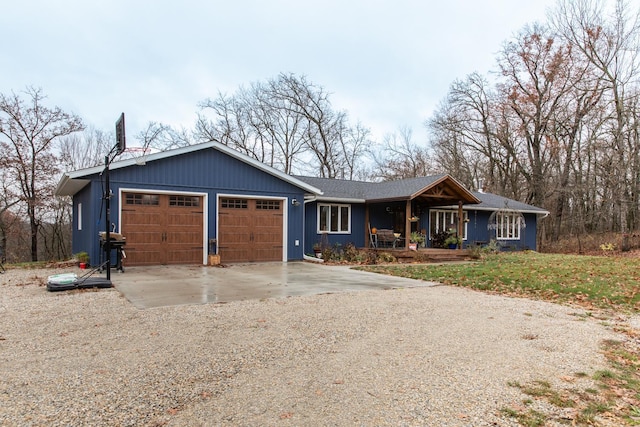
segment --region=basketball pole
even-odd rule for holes
[[[111,256],[110,233],[110,201],[111,195],[109,175],[109,167],[110,163],[109,154],[114,151],[112,149],[110,153],[105,156],[105,175],[106,193],[104,197],[105,199],[105,205],[106,237],[105,247],[107,264],[106,269],[106,275],[107,281],[111,279],[110,275],[111,265]]]
[[[113,159],[124,151],[126,147],[124,113],[122,113],[116,123],[116,143],[105,157],[105,186],[106,188],[104,197],[105,201],[105,218],[106,226],[105,235],[106,239],[105,246],[107,267],[106,265],[106,279],[110,281],[111,275],[111,253],[110,230],[111,226],[110,209],[110,202],[111,194],[109,172],[110,163],[114,160]]]

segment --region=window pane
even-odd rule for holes
[[[320,218],[319,216],[320,224],[320,228],[319,226],[320,231],[328,231],[329,206],[325,205],[321,205],[320,208]]]
[[[338,221],[339,219],[338,214],[339,216],[338,210],[338,206],[331,206],[331,231],[336,232],[338,231],[338,226],[339,222]]]
[[[349,230],[349,209],[347,206],[343,206],[342,208],[341,206],[341,218],[340,231],[341,231],[345,232]]]

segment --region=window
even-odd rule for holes
[[[248,203],[247,199],[234,199],[225,198],[221,199],[221,208],[242,209],[247,209],[248,207]]]
[[[78,203],[77,220],[77,227],[78,231],[81,231],[82,229],[82,203]]]
[[[498,240],[520,240],[521,218],[520,214],[510,213],[498,213],[496,216],[496,236]]]
[[[326,232],[333,233],[350,233],[350,227],[351,219],[350,221],[351,205],[323,204],[318,204],[318,233]]]
[[[125,204],[128,205],[146,205],[159,206],[159,195],[155,194],[126,193]]]
[[[200,207],[200,197],[196,196],[191,196],[171,195],[169,198],[169,206],[188,207]]]
[[[256,209],[259,210],[280,210],[281,201],[277,200],[256,200]]]
[[[457,231],[458,211],[450,210],[430,210],[430,237],[437,233],[448,230],[452,228]],[[463,240],[467,239],[468,212],[463,211]]]

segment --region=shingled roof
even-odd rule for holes
[[[477,200],[472,209],[492,211],[505,209],[518,211],[524,213],[531,213],[543,215],[548,214],[547,210],[494,194],[479,192],[472,192],[467,190],[453,178],[446,174],[432,176],[381,182],[368,182],[299,176],[295,178],[323,191],[323,195],[318,197],[318,200],[327,201],[339,201],[356,203],[390,201],[397,200],[405,200],[417,198],[425,191],[439,183],[457,184],[470,195]],[[439,206],[457,208],[457,203],[452,205],[450,201],[439,203]],[[433,199],[429,199],[431,206],[437,206],[438,202],[433,203]]]
[[[490,193],[472,192],[476,197],[482,201],[479,205],[474,205],[473,209],[482,210],[488,210],[492,211],[499,210],[513,210],[525,213],[530,213],[546,215],[550,213],[544,209],[531,205],[511,199]]]
[[[467,204],[481,203],[479,199],[456,180],[447,174],[380,182],[368,182],[297,176],[297,179],[322,190],[324,194],[317,199],[328,201],[340,200],[352,202],[368,202],[387,201],[410,200],[424,198],[432,206],[448,204],[460,200]]]

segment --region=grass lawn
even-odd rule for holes
[[[640,426],[640,333],[636,330],[604,321],[608,316],[612,318],[621,313],[637,315],[640,311],[640,259],[611,256],[582,256],[521,252],[488,255],[480,261],[472,263],[439,265],[384,265],[360,267],[364,270],[470,288],[487,292],[545,300],[565,304],[577,304],[588,310],[588,315],[598,311],[597,317],[617,331],[627,335],[627,340],[602,342],[602,351],[611,369],[589,373],[573,373],[576,377],[588,375],[598,384],[598,389],[555,391],[544,377],[526,384],[509,384],[520,389],[528,398],[515,407],[502,408],[502,413],[517,420],[522,426],[544,426],[551,422],[562,424],[582,426],[605,425],[627,425]],[[542,398],[558,409],[546,414],[531,409],[531,401]],[[558,414],[566,407],[572,408],[573,414],[570,420]],[[608,424],[601,424],[603,419],[609,420]]]
[[[510,295],[527,297],[563,303],[573,302],[589,308],[613,309],[617,311],[634,312],[640,311],[640,260],[636,258],[543,254],[532,252],[489,254],[483,260],[475,263],[436,265],[386,265],[362,267],[364,270],[464,287]]]

